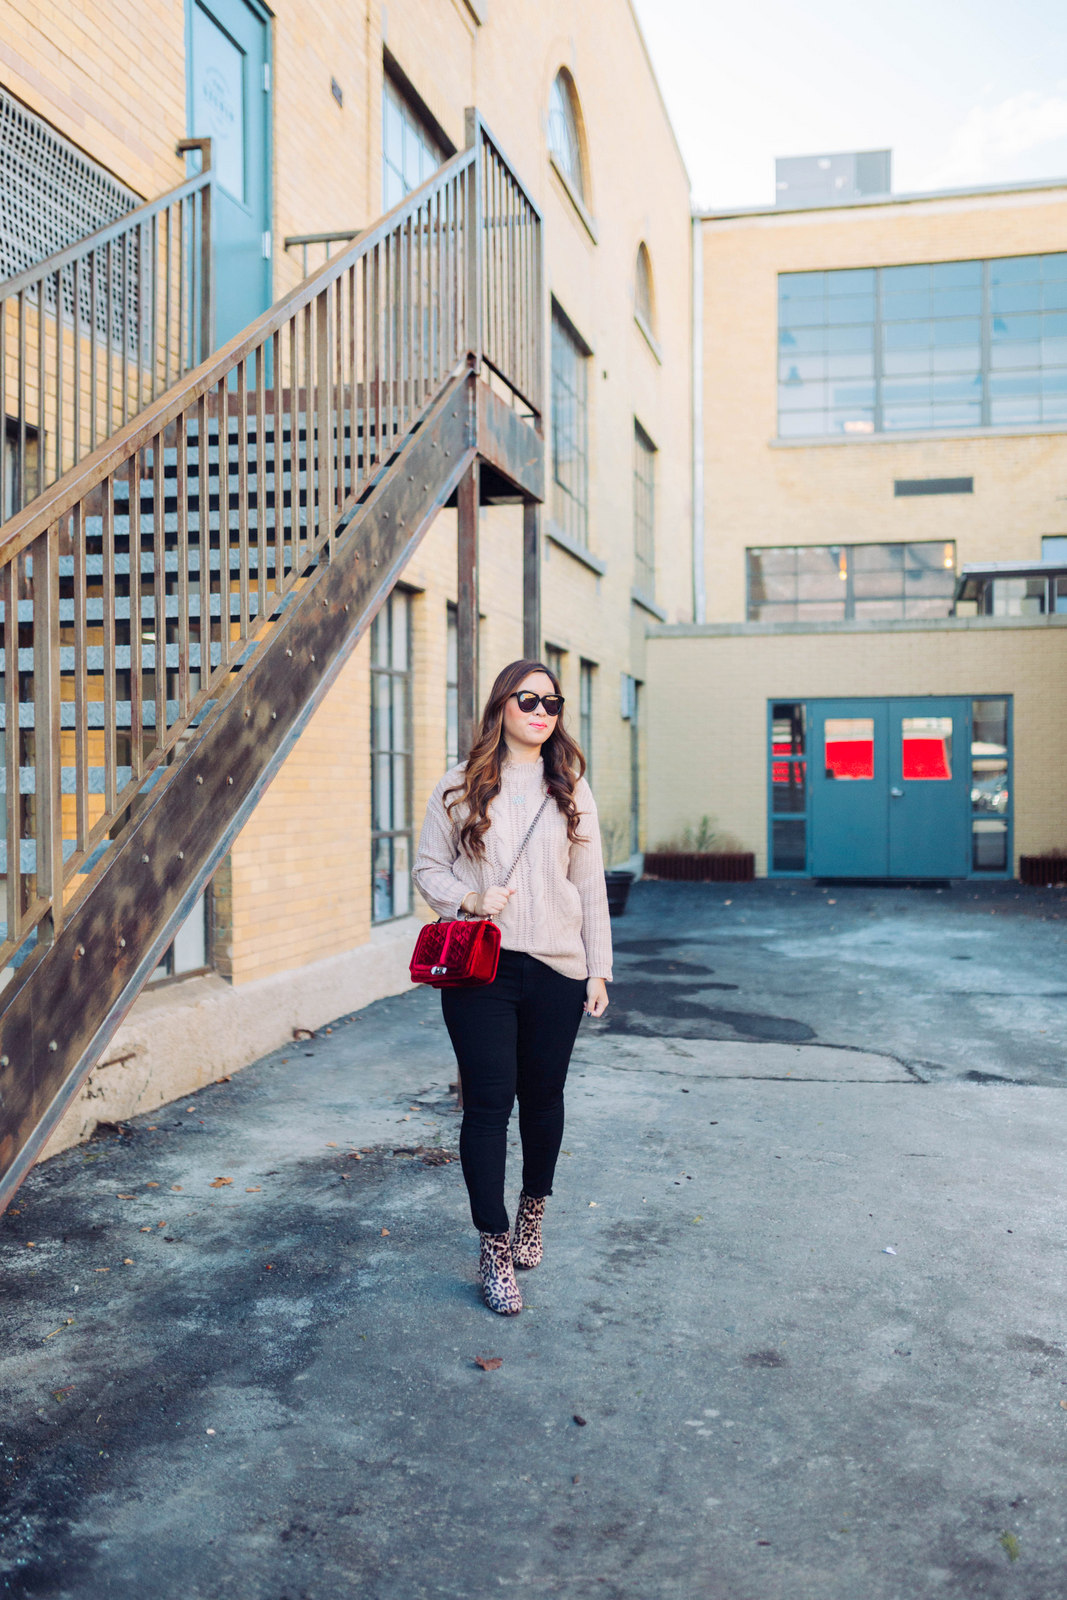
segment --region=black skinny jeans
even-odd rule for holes
[[[516,1095],[519,1103],[519,1126],[523,1157],[522,1188],[531,1198],[550,1195],[564,1127],[564,1086],[572,1049],[582,1017],[586,991],[585,980],[569,979],[526,953],[502,950],[496,979],[489,985],[441,991],[443,1015],[457,1059],[464,1098],[459,1152],[476,1229],[501,1235],[510,1227],[504,1200],[507,1128]]]

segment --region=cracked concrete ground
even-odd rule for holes
[[[434,995],[419,991],[381,1003],[182,1102],[61,1155],[33,1172],[2,1223],[2,1593],[68,1600],[328,1600],[355,1592],[368,1600],[479,1599],[500,1593],[622,1600],[1061,1600],[1067,1527],[1061,1468],[1067,1444],[1067,1320],[1063,1305],[1067,895],[1001,886],[980,891],[639,885],[615,931],[621,955],[608,1016],[581,1033],[569,1085],[568,1122],[542,1268],[523,1277],[527,1311],[499,1320],[480,1306],[448,1084],[455,1072]]]

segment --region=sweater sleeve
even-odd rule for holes
[[[453,825],[444,803],[444,792],[455,785],[457,775],[450,771],[438,782],[428,802],[413,870],[413,881],[422,898],[442,917],[455,918],[460,914],[460,902],[475,887],[458,876],[454,869],[459,857]]]
[[[597,809],[591,790],[584,779],[580,779],[575,789],[575,798],[580,812],[579,841],[571,844],[567,877],[579,891],[582,907],[582,939],[585,950],[588,976],[612,981],[612,946],[602,850]]]

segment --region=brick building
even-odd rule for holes
[[[622,0],[577,9],[555,2],[531,8],[509,0],[402,0],[386,5],[292,0],[270,12],[253,0],[200,0],[150,7],[100,0],[87,10],[3,0],[0,82],[12,125],[11,160],[35,168],[54,208],[70,210],[56,245],[78,237],[77,192],[110,181],[120,196],[97,223],[172,189],[201,158],[177,149],[184,138],[212,138],[216,345],[225,343],[466,146],[466,108],[475,107],[542,215],[546,500],[540,528],[541,647],[557,667],[591,765],[611,856],[623,861],[643,842],[645,622],[691,618],[691,265],[688,181],[631,8]],[[408,870],[425,796],[457,749],[457,515],[454,499],[439,514],[374,624],[311,719],[127,1019],[103,1065],[54,1138],[80,1137],[100,1115],[121,1115],[185,1092],[309,1028],[403,987],[418,917]],[[523,647],[524,507],[483,489],[479,569],[481,691]],[[34,261],[33,222],[42,204],[29,185],[10,224],[28,239],[0,276]],[[18,396],[7,394],[9,486],[18,476]],[[17,312],[9,304],[5,320],[12,371]],[[23,475],[31,474],[34,437],[23,445]],[[104,800],[88,795],[90,823]]]
[[[704,815],[756,855],[759,874],[876,877],[1012,876],[1019,856],[1063,845],[1067,749],[1062,714],[1067,678],[1067,187],[1057,182],[925,195],[799,193],[786,184],[777,207],[697,218],[702,266],[703,525],[700,621],[650,628],[649,840],[676,835]],[[833,172],[860,157],[809,163]]]

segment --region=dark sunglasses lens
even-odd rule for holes
[[[520,710],[525,714],[531,713],[540,704],[548,715],[557,716],[562,708],[563,702],[563,697],[552,694],[540,696],[531,691],[516,692],[516,700]]]

